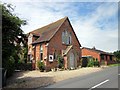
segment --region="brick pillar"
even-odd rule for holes
[[[67,56],[64,56],[64,69],[67,69],[68,68],[67,64],[68,66],[67,62],[68,64],[67,60]]]
[[[40,61],[40,45],[38,45],[40,44],[36,45],[36,58],[35,63],[36,65],[35,64],[36,69],[38,69],[37,64],[38,61]]]
[[[32,60],[32,69],[35,70],[36,69],[35,65],[36,67],[35,63],[35,60]]]
[[[111,56],[107,55],[107,64],[111,63],[110,62],[110,57]]]
[[[105,65],[107,65],[107,58],[105,54],[104,57]]]

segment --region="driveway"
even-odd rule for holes
[[[72,78],[79,76],[83,76],[88,74],[100,71],[104,69],[105,68],[90,67],[86,67],[88,68],[81,68],[74,70],[57,71],[55,72],[52,71],[48,72],[41,72],[37,70],[33,71],[29,71],[15,72],[13,76],[9,78],[8,77],[7,84],[6,88],[37,88],[50,85],[60,81]]]

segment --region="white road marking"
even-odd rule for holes
[[[94,86],[87,90],[91,90],[105,83],[109,81],[109,79],[106,80]]]

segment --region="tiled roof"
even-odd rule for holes
[[[90,48],[84,47],[81,49],[87,49],[100,54],[105,54],[114,55],[112,53],[104,52],[106,51],[99,50],[95,48]]]
[[[40,34],[38,33],[31,33],[35,36],[40,36]]]
[[[40,37],[31,44],[37,44],[38,43],[50,41],[50,39],[54,36],[61,26],[65,21],[66,20],[68,20],[69,23],[72,29],[73,29],[72,26],[70,23],[69,19],[67,18],[69,17],[65,17],[57,21],[52,23],[40,28],[30,32],[26,35],[29,35],[31,32],[34,36],[38,36]],[[80,44],[78,39],[74,31],[74,29],[73,32],[77,40],[80,47],[81,47],[81,44]]]
[[[54,28],[54,29],[47,31],[41,34],[43,35],[39,36],[41,37],[39,38],[34,42],[33,43],[33,44],[46,41],[49,41],[50,39],[54,34],[57,28]]]
[[[35,41],[31,44],[33,44],[42,42],[47,41],[49,41],[54,35],[63,23],[68,17],[65,17],[57,21],[43,27],[38,29],[31,32],[29,33],[33,33],[37,35],[39,34],[40,36],[40,38],[39,38]]]

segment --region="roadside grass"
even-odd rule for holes
[[[107,66],[120,66],[120,63],[116,63],[118,64],[111,64]]]

